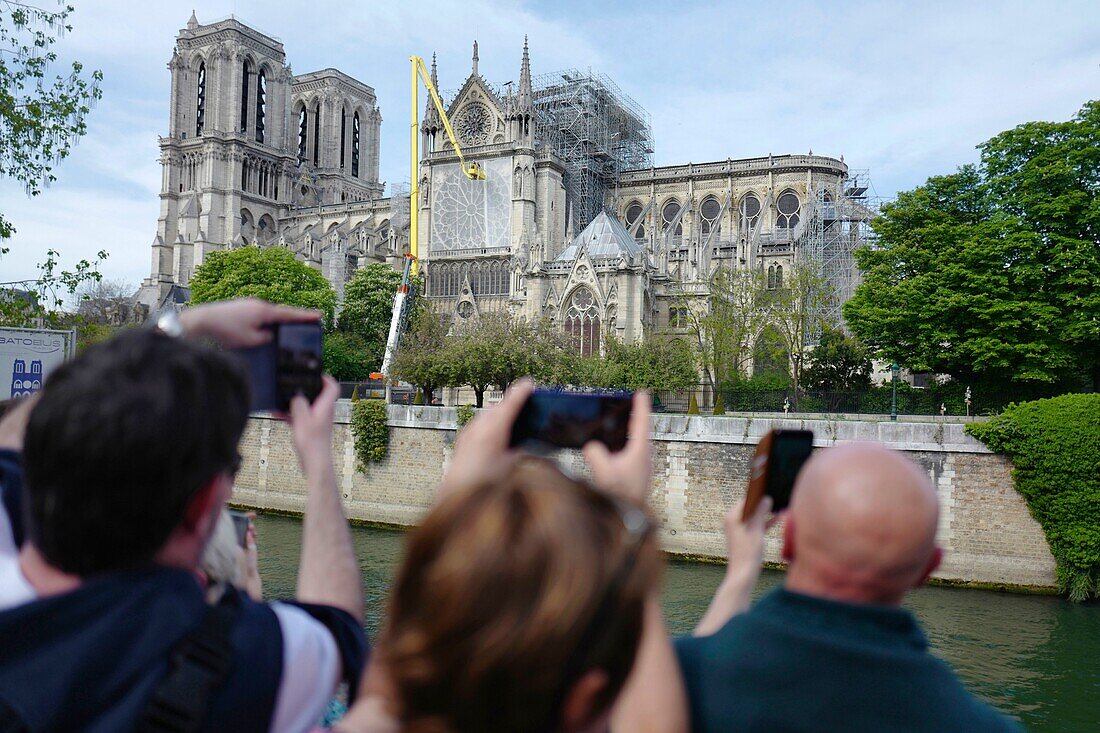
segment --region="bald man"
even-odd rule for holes
[[[798,476],[784,527],[782,556],[789,564],[785,583],[747,611],[749,594],[759,574],[766,506],[742,524],[739,508],[726,517],[731,559],[727,576],[694,637],[678,640],[677,649],[688,690],[694,731],[1019,731],[1019,726],[969,694],[944,662],[929,654],[927,641],[914,616],[900,606],[908,590],[922,585],[939,564],[943,552],[935,543],[939,504],[929,477],[902,454],[871,444],[854,444],[816,451]]]

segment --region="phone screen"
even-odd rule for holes
[[[611,452],[621,450],[625,445],[633,395],[627,392],[607,393],[578,393],[553,390],[535,390],[528,399],[513,426],[510,442],[512,446],[529,445],[560,448],[580,448],[592,439],[604,443]]]
[[[804,430],[781,430],[776,432],[769,455],[765,493],[773,499],[773,511],[777,512],[789,506],[792,491],[797,475],[812,452],[813,432]]]
[[[303,323],[301,324],[280,324],[276,330],[276,363],[277,387],[280,409],[287,411],[292,398],[300,393],[312,402],[320,392],[322,387],[322,335],[320,323]]]
[[[229,514],[233,522],[237,540],[239,547],[246,548],[247,538],[247,531],[250,523],[250,519],[245,513],[231,510]]]
[[[291,398],[300,392],[312,402],[322,388],[322,333],[320,323],[272,325],[268,327],[272,332],[272,340],[260,346],[235,351],[243,360],[248,372],[252,394],[251,411],[288,411]]]

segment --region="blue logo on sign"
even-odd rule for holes
[[[11,398],[28,396],[38,391],[42,385],[42,360],[32,360],[29,372],[25,360],[15,360],[13,366],[11,389]]]

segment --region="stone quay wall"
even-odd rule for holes
[[[964,433],[960,422],[892,422],[848,419],[797,419],[769,416],[711,416],[655,415],[653,421],[655,482],[650,504],[661,525],[663,548],[674,554],[721,561],[725,556],[723,514],[744,495],[750,457],[758,440],[772,428],[801,428],[815,431],[815,446],[826,447],[853,441],[872,441],[902,451],[929,473],[940,495],[941,512],[938,540],[945,549],[944,563],[934,576],[943,581],[1011,588],[1049,589],[1055,586],[1055,564],[1041,528],[1012,484],[1011,463]],[[349,421],[351,404],[342,400],[337,407],[333,450],[337,477],[350,519],[411,527],[427,511],[451,454],[456,432],[454,408],[389,406],[390,445],[387,460],[358,472]],[[306,491],[286,423],[257,415],[251,419],[242,443],[243,464],[237,478],[233,502],[256,508],[298,513],[305,511]],[[781,541],[777,527],[767,536],[765,561],[780,563]],[[585,469],[579,452],[565,452],[558,458],[564,470],[579,474]]]

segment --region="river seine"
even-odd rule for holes
[[[1020,595],[961,588],[927,587],[912,593],[906,605],[918,616],[936,653],[950,663],[970,689],[1036,731],[1100,731],[1100,606],[1077,604],[1053,597]],[[359,527],[352,529],[365,585],[368,633],[377,632],[393,572],[401,557],[404,533],[394,530]],[[261,573],[266,597],[293,597],[302,526],[299,519],[267,515],[257,518]],[[672,561],[665,578],[664,605],[672,634],[687,634],[702,615],[725,569],[720,566]],[[755,592],[760,595],[782,581],[782,573],[765,571]]]

